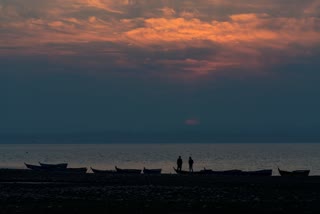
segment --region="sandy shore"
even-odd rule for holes
[[[157,175],[150,176],[140,175],[110,175],[98,176],[93,174],[77,175],[60,175],[37,173],[27,170],[0,170],[0,213],[22,213],[26,212],[39,213],[117,213],[121,212],[132,213],[211,213],[238,212],[242,211],[248,213],[282,213],[293,212],[314,213],[319,210],[320,198],[320,177],[296,178],[270,177],[227,177],[205,176]]]

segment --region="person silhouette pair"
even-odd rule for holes
[[[178,171],[182,171],[182,167],[183,161],[180,155],[177,160],[177,169]],[[188,161],[189,167],[189,172],[193,172],[193,166],[194,162],[191,156],[190,156]]]

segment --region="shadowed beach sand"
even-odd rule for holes
[[[218,176],[174,175],[176,174],[154,175],[100,175],[90,174],[76,175],[35,173],[29,170],[0,170],[0,213],[90,213],[118,213],[122,212],[129,213],[214,213],[232,212],[261,213],[282,213],[293,212],[314,213],[318,211],[320,200],[320,177],[314,176],[303,178],[288,178],[275,176],[271,177]]]

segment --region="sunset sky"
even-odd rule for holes
[[[236,133],[241,137],[252,134],[263,137],[277,133],[282,136],[311,136],[320,139],[320,0],[132,0],[0,0],[0,121],[0,133],[52,133],[85,132],[115,130],[144,132],[186,130],[229,134]]]

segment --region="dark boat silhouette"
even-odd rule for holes
[[[264,170],[252,171],[232,170],[218,171],[214,171],[210,169],[206,169],[204,168],[203,170],[191,172],[182,170],[181,171],[174,168],[175,172],[178,174],[188,174],[207,175],[213,175],[230,176],[228,175],[235,176],[271,176],[272,174],[272,170],[268,169]]]
[[[150,169],[144,168],[143,171],[144,174],[161,174],[162,169]]]
[[[141,174],[141,171],[143,170],[137,169],[121,169],[116,166],[115,167],[115,168],[117,172],[117,173],[126,174]]]
[[[95,169],[91,167],[92,172],[96,174],[114,174],[117,172],[114,170],[103,170]]]
[[[41,166],[24,163],[27,168],[35,171],[48,172],[48,173],[52,172],[57,173],[86,173],[87,169],[87,168],[84,167],[80,168],[49,168]]]
[[[193,175],[200,174],[205,174],[200,171],[196,171],[192,172],[183,170],[178,170],[174,167],[173,166],[174,171],[178,174],[184,175],[193,174]]]
[[[24,163],[27,168],[33,170],[44,170],[44,168],[40,166],[36,165],[35,165]]]
[[[177,174],[184,174],[201,175],[241,175],[242,171],[240,170],[234,170],[218,171],[214,171],[210,169],[205,169],[198,171],[191,172],[182,170],[177,170],[177,169],[173,167],[173,168]]]
[[[299,170],[289,171],[281,170],[278,168],[279,173],[281,176],[288,177],[305,177],[309,176],[310,170]]]
[[[51,164],[43,163],[39,162],[40,166],[44,168],[53,169],[63,169],[67,168],[68,164],[68,163]]]
[[[246,176],[272,176],[272,169],[266,169],[254,171],[250,171],[234,170],[216,171],[214,171],[210,169],[205,169],[204,167],[204,170],[200,170],[199,173],[202,174],[222,175],[229,175]]]

